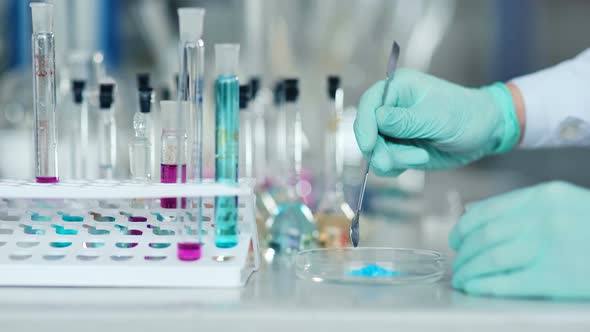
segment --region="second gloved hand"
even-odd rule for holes
[[[470,294],[509,297],[540,297],[560,299],[590,299],[590,264],[588,260],[590,249],[590,191],[562,182],[553,182],[519,190],[470,205],[452,232],[449,245],[458,252],[453,267],[452,286]]]
[[[504,84],[499,83],[479,89],[466,88],[413,70],[399,69],[389,87],[385,106],[381,105],[385,81],[379,82],[366,91],[361,99],[354,127],[358,144],[363,153],[373,152],[371,166],[378,175],[395,176],[407,169],[446,169],[461,166],[481,158],[486,155],[508,151],[514,147],[521,135],[510,92]]]

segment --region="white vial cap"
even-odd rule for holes
[[[201,39],[203,32],[204,17],[205,13],[205,9],[201,8],[184,7],[178,9],[179,29],[180,41],[193,41]]]
[[[240,44],[215,44],[215,48],[216,70],[218,75],[229,76],[233,75],[237,75],[239,60],[239,56]]]
[[[180,110],[181,122],[180,120],[181,128],[178,128],[178,119],[179,111],[178,107],[179,103],[177,101],[169,100],[161,100],[160,105],[161,119],[162,129],[167,130],[178,130],[183,131],[187,122],[185,118],[188,111],[188,102],[183,101],[179,105],[183,108]]]
[[[35,2],[30,4],[32,19],[32,29],[33,33],[40,33],[53,32],[53,17],[54,19],[53,10],[53,4],[49,3],[45,3]]]

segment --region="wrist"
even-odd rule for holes
[[[515,104],[514,98],[510,89],[506,84],[500,83],[495,83],[484,88],[492,97],[493,102],[499,111],[501,119],[498,134],[498,142],[491,152],[494,154],[498,154],[507,152],[513,149],[521,139],[521,123],[519,115],[517,113],[517,107]],[[524,116],[522,119],[522,124],[524,124]]]
[[[514,106],[515,113],[517,118],[520,130],[520,136],[518,140],[518,144],[520,144],[524,136],[525,131],[526,117],[526,111],[524,101],[524,99],[520,90],[514,83],[510,82],[505,84],[506,85],[511,94]]]

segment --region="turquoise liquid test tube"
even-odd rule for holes
[[[223,184],[237,185],[238,174],[239,142],[238,136],[239,130],[239,81],[237,75],[237,69],[239,58],[239,44],[215,44],[215,51],[217,75],[215,83],[215,98],[216,142],[215,151],[216,181]],[[230,248],[238,245],[238,196],[231,197],[221,196],[215,198],[215,245],[220,248]]]

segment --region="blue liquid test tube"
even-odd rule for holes
[[[215,82],[215,93],[216,111],[215,115],[216,125],[216,143],[215,150],[216,182],[224,184],[237,185],[238,174],[239,142],[238,136],[239,128],[239,81],[236,74],[239,58],[239,44],[215,44],[216,67],[218,76]],[[215,198],[215,245],[220,248],[230,248],[238,245],[238,196],[231,197],[221,196]]]

